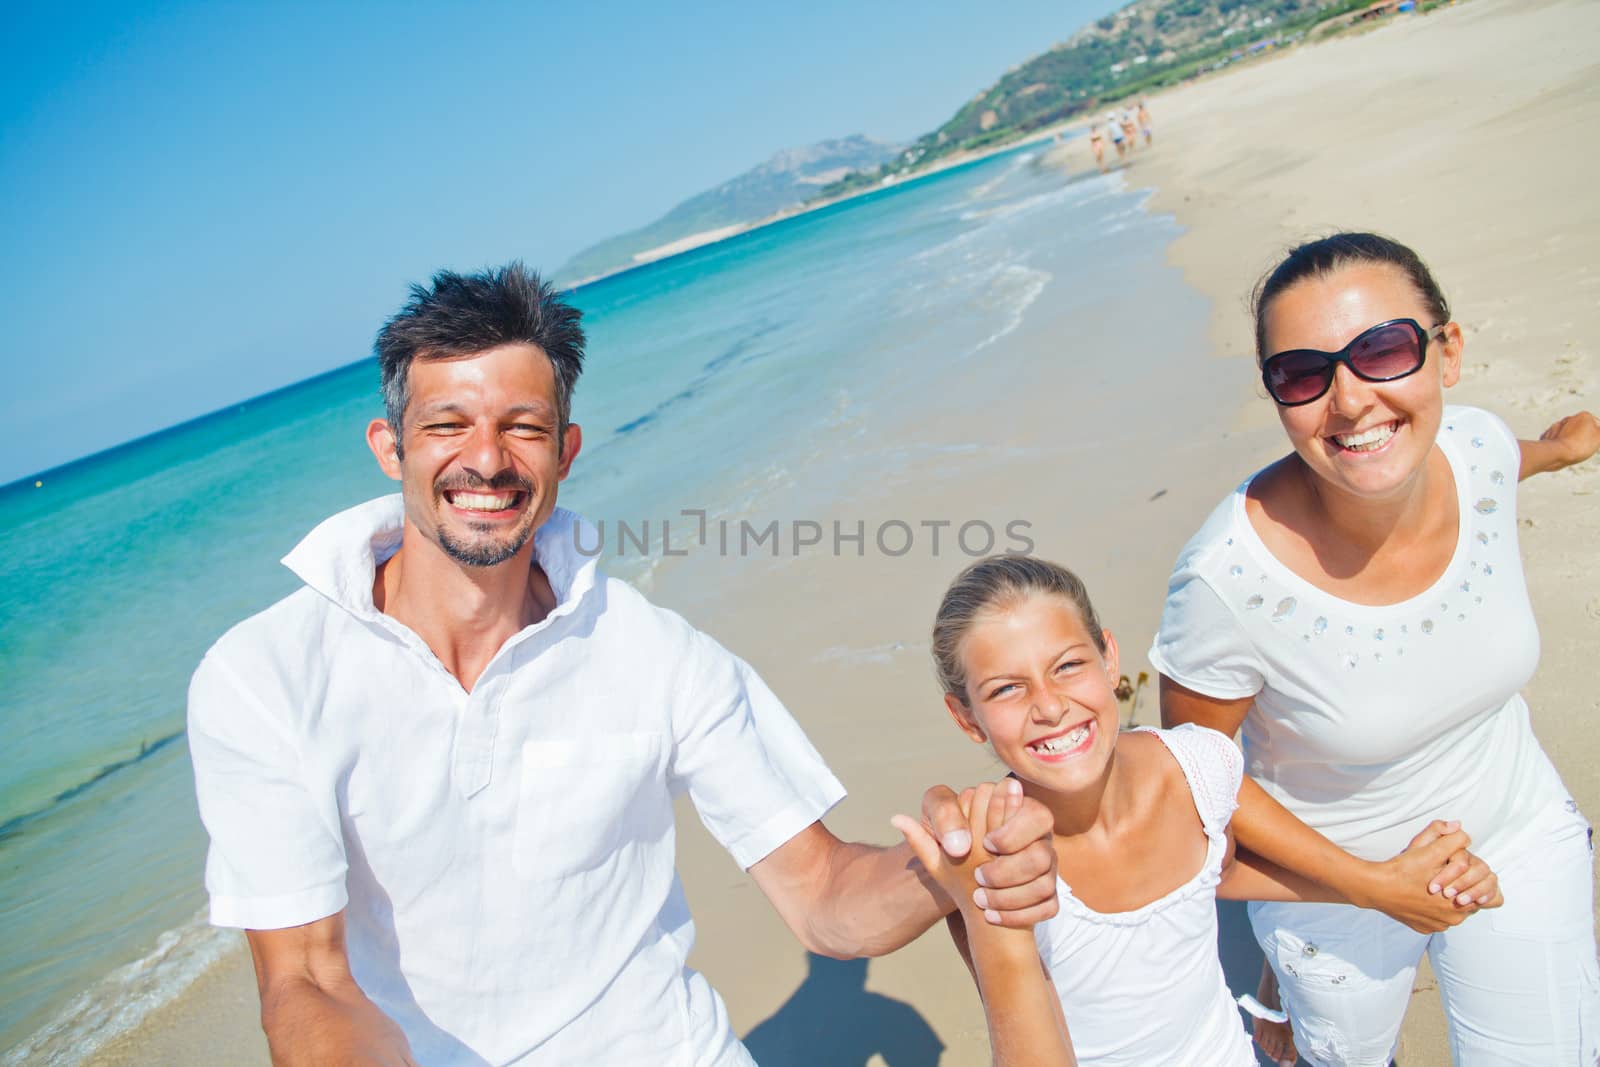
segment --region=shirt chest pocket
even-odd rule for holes
[[[517,874],[532,880],[551,880],[600,867],[633,842],[656,839],[673,818],[662,768],[662,737],[656,733],[640,732],[589,735],[579,739],[528,741],[523,746],[512,862]]]

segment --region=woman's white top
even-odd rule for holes
[[[1298,817],[1356,856],[1380,860],[1396,854],[1432,818],[1460,819],[1476,851],[1493,867],[1504,866],[1519,850],[1514,832],[1541,811],[1565,801],[1566,791],[1531,731],[1527,706],[1519,693],[1538,664],[1539,641],[1518,551],[1516,505],[1520,452],[1517,440],[1500,419],[1479,409],[1446,407],[1437,440],[1454,477],[1460,517],[1458,543],[1447,569],[1426,591],[1403,602],[1381,606],[1358,605],[1323,591],[1290,571],[1264,545],[1246,516],[1245,499],[1254,474],[1221,503],[1178,557],[1150,660],[1161,673],[1191,690],[1220,699],[1255,698],[1242,725],[1247,773]]]
[[[1133,911],[1102,914],[1079,902],[1065,881],[1058,879],[1059,914],[1035,927],[1036,943],[1062,1004],[1074,1050],[1082,1067],[1149,1067],[1160,1063],[1191,1067],[1252,1067],[1256,1062],[1219,961],[1215,895],[1227,846],[1226,830],[1242,777],[1242,758],[1231,740],[1215,731],[1187,723],[1172,730],[1139,729],[1160,737],[1183,771],[1209,843],[1202,868],[1180,887]]]

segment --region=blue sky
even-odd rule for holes
[[[457,4],[9,4],[0,46],[0,281],[6,321],[0,411],[12,432],[0,458],[1,484],[366,356],[375,330],[403,299],[406,285],[444,266],[465,270],[518,257],[548,271],[591,242],[651,221],[680,200],[728,179],[782,149],[857,132],[900,141],[933,129],[1003,72],[1120,4],[1113,0],[804,4]]]

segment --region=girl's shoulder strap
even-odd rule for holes
[[[1185,723],[1171,729],[1153,730],[1176,759],[1185,776],[1203,823],[1208,832],[1223,832],[1238,804],[1237,798],[1243,775],[1243,757],[1239,749],[1230,738],[1212,729],[1192,723]]]

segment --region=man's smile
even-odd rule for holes
[[[472,490],[446,490],[443,494],[445,501],[456,510],[467,512],[478,518],[493,518],[514,514],[526,500],[528,494],[522,490],[498,491]]]

